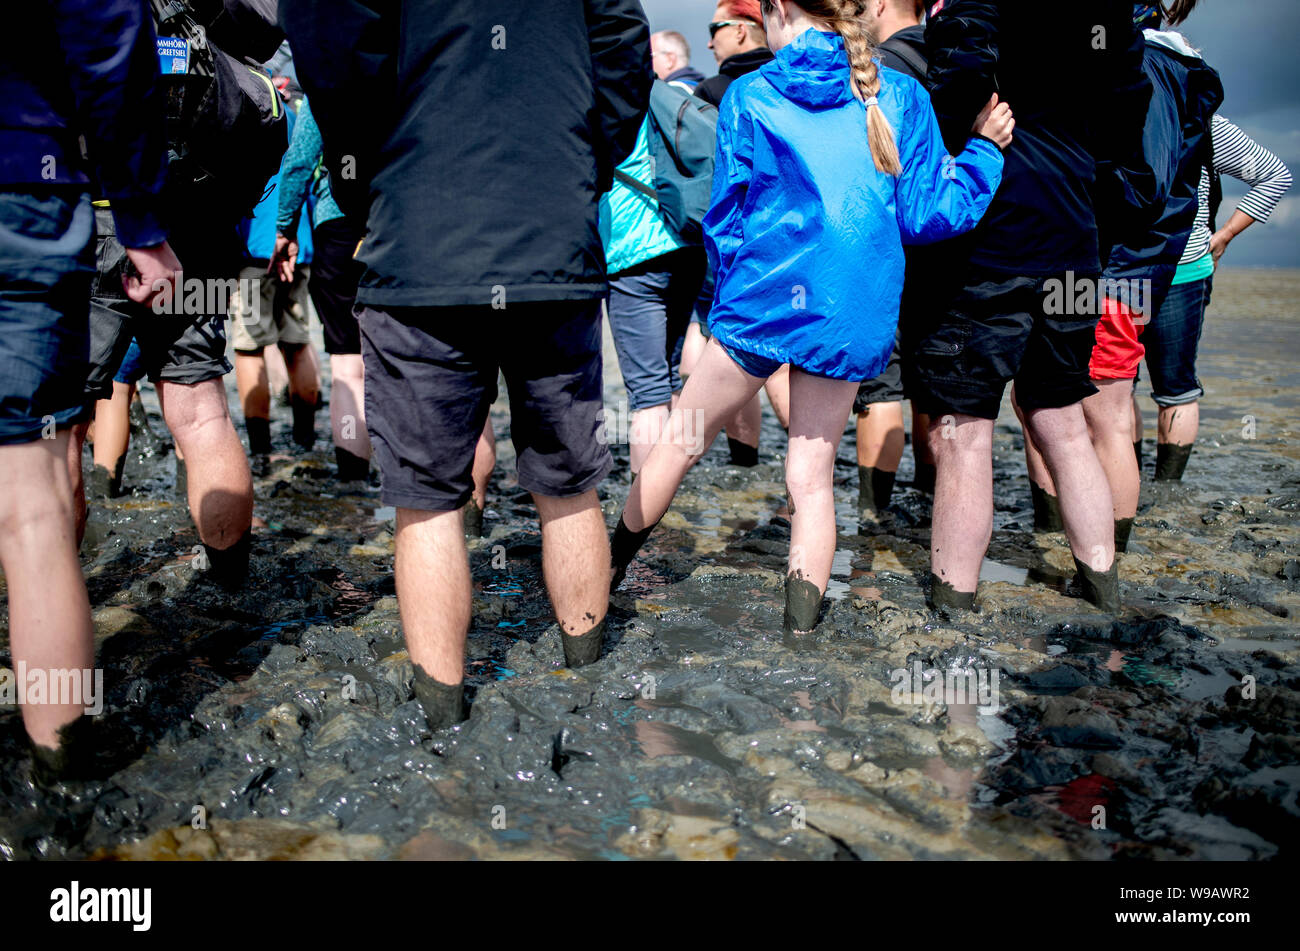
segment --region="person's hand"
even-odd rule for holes
[[[123,275],[122,281],[124,290],[131,301],[157,309],[166,305],[179,290],[179,283],[182,266],[168,242],[164,240],[161,244],[142,248],[125,248],[126,253],[137,274]]]
[[[976,119],[972,130],[974,134],[982,136],[994,142],[1001,150],[1005,150],[1012,142],[1015,123],[1011,108],[1005,103],[1000,102],[997,93],[994,93]]]
[[[275,273],[279,280],[286,283],[292,283],[298,251],[298,244],[295,240],[284,235],[277,233],[274,249],[268,265],[268,272]]]
[[[1222,229],[1211,236],[1210,250],[1216,270],[1228,246],[1235,235],[1225,229]]]

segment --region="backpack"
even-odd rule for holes
[[[250,8],[249,0],[226,0],[213,21],[204,20],[196,5],[212,14],[204,0],[149,0],[158,34],[160,54],[166,53],[176,72],[164,70],[161,78],[168,149],[167,193],[169,204],[190,210],[187,215],[200,215],[218,209],[236,221],[251,214],[265,193],[267,182],[276,174],[288,141],[284,105],[268,74],[249,63],[269,47],[270,32],[251,33],[246,44],[228,16],[230,11]]]
[[[703,244],[703,218],[710,205],[716,144],[717,108],[678,86],[655,79],[651,92],[649,114],[649,147],[654,173],[653,188],[616,168],[615,179],[656,201],[662,218],[669,230],[686,245]]]

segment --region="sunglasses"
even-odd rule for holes
[[[724,20],[722,21],[716,21],[708,23],[708,30],[711,40],[722,28],[734,25],[756,26],[751,20]]]

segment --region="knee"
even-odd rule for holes
[[[993,442],[992,424],[982,421],[961,420],[949,414],[939,417],[932,417],[927,435],[931,452],[935,458],[965,455],[991,455]]]
[[[831,488],[832,475],[830,467],[822,464],[816,460],[803,460],[792,457],[787,460],[786,475],[786,486],[789,496],[796,500],[812,497],[820,492],[829,492]]]
[[[191,437],[212,426],[228,423],[229,417],[224,390],[219,379],[191,385],[170,384],[163,402],[163,415],[168,427],[178,440],[184,440],[187,436]]]

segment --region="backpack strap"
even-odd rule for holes
[[[657,190],[636,178],[619,169],[615,169],[613,173],[614,177],[623,184],[639,192],[653,200],[657,207],[659,198]]]
[[[915,78],[924,85],[926,76],[928,72],[928,65],[916,50],[907,44],[900,41],[895,37],[890,37],[880,44],[877,49],[886,50],[896,56],[907,65]]]

